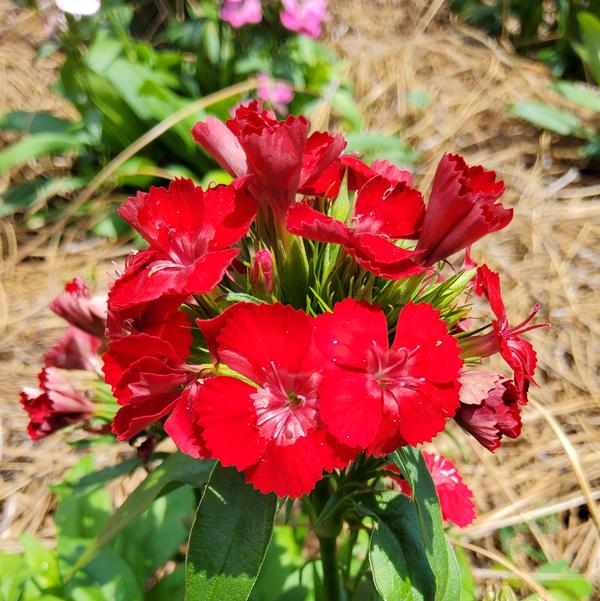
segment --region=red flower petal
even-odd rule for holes
[[[441,455],[428,453],[423,453],[428,468],[432,476],[440,501],[443,518],[454,523],[460,527],[464,527],[472,523],[476,516],[472,498],[474,493],[464,484],[461,476],[453,462]]]
[[[404,183],[393,184],[383,176],[374,176],[359,191],[356,199],[354,231],[384,234],[394,239],[415,237],[421,226],[425,207],[421,194]]]
[[[350,299],[346,299],[335,305],[332,313],[325,313],[317,317],[317,325],[315,331],[315,339],[317,347],[326,361],[332,362],[336,367],[354,369],[365,369],[367,365],[366,351],[374,344],[380,348],[387,349],[388,345],[387,334],[387,323],[383,312],[376,306]]]
[[[441,160],[436,171],[417,249],[427,251],[422,260],[427,267],[469,246],[487,234],[505,228],[512,219],[512,209],[506,209],[496,201],[504,191],[504,183],[495,181],[495,172],[485,171],[480,166],[469,168],[460,156],[447,154]]]
[[[117,312],[158,299],[164,296],[187,296],[193,294],[204,294],[209,292],[219,284],[229,266],[238,253],[238,249],[228,249],[208,253],[187,266],[183,267],[176,263],[160,259],[159,254],[153,251],[143,251],[138,254],[139,259],[131,263],[123,275],[115,281],[110,293],[110,310]]]
[[[419,352],[415,354],[415,362],[413,366],[414,374],[423,377],[432,382],[441,383],[456,382],[459,371],[464,363],[460,357],[461,351],[456,339],[448,334],[446,322],[440,318],[440,313],[427,303],[410,303],[406,305],[400,313],[397,324],[395,338],[391,348],[405,347],[410,348],[419,347]]]
[[[309,136],[307,140],[302,162],[302,169],[300,177],[300,192],[304,194],[309,194],[306,190],[312,186],[319,178],[327,168],[329,168],[340,155],[346,145],[345,139],[339,134],[331,134],[328,132],[315,132]]]
[[[344,245],[349,243],[350,239],[350,231],[348,227],[340,221],[327,216],[311,207],[306,202],[293,204],[288,210],[287,215],[287,228],[292,233],[313,240],[324,242],[329,242]]]
[[[464,527],[470,524],[476,518],[473,500],[473,493],[464,483],[454,463],[447,458],[441,455],[423,452],[424,459],[431,476],[438,495],[443,519],[451,522],[460,527]],[[411,490],[407,481],[400,476],[396,478],[392,476],[398,483],[403,493],[412,496]],[[395,464],[387,465],[385,469],[400,474],[399,470]]]
[[[226,321],[218,337],[218,354],[220,359],[234,370],[258,384],[264,383],[268,373],[272,371],[273,366],[290,374],[308,371],[316,364],[316,359],[310,356],[309,351],[312,343],[313,329],[312,319],[303,312],[281,304],[267,304],[255,305],[247,302],[235,312],[235,319]]]
[[[203,429],[196,421],[196,414],[195,410],[198,399],[198,395],[202,384],[197,382],[193,382],[185,388],[178,400],[176,405],[170,416],[166,420],[164,426],[165,430],[173,440],[180,451],[196,459],[202,459],[210,457],[210,453],[207,448],[203,436]]]
[[[347,246],[346,250],[356,261],[359,265],[378,276],[393,279],[399,279],[420,273],[425,270],[419,263],[420,252],[416,252],[398,247],[385,237],[379,235],[366,233],[352,235],[351,245]]]
[[[256,179],[251,182],[250,190],[259,203],[269,206],[278,215],[283,215],[293,201],[300,182],[300,169],[304,153],[309,125],[305,118],[291,116],[284,122],[275,121],[260,127],[243,127],[240,131],[238,138],[245,151],[249,169]]]
[[[159,397],[145,399],[143,403],[137,404],[128,404],[121,407],[117,412],[113,420],[112,430],[118,440],[123,441],[127,440],[161,418],[175,408],[180,393],[174,392],[171,394]]]
[[[100,339],[74,326],[69,326],[65,331],[63,335],[49,350],[44,357],[44,364],[47,366],[52,366],[64,369],[75,369],[86,370],[98,373],[101,369],[101,363],[98,353],[100,349],[101,343]]]
[[[332,368],[324,370],[323,377],[319,390],[320,406],[320,418],[334,436],[341,442],[347,445],[366,448],[374,442],[381,427],[381,421],[383,416],[381,395],[380,391],[370,386],[368,373]]]
[[[50,309],[65,320],[71,325],[99,338],[103,338],[106,325],[106,298],[99,296],[92,296],[90,289],[81,278],[77,277],[65,285],[65,290],[51,302]]]
[[[209,115],[204,122],[197,122],[192,129],[192,133],[195,140],[206,150],[209,155],[213,157],[222,168],[234,177],[238,177],[246,175],[248,171],[245,152],[237,138],[225,124],[215,117]]]
[[[263,493],[275,492],[279,497],[299,498],[304,494],[308,494],[322,476],[322,468],[318,450],[318,440],[314,441],[310,435],[297,439],[292,445],[283,445],[270,444],[265,450],[260,461],[249,467],[246,471],[246,479]]]
[[[255,412],[250,395],[256,392],[255,388],[238,379],[225,376],[207,379],[199,391],[195,408],[198,422],[203,429],[203,437],[209,450],[225,466],[234,466],[240,471],[259,461],[268,444],[267,440],[258,435]]]

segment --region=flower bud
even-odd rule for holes
[[[273,288],[273,260],[270,251],[263,249],[256,253],[252,268],[251,279],[253,287],[263,290],[268,293],[271,293]]]

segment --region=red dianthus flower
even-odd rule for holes
[[[20,394],[21,404],[30,417],[28,428],[29,437],[33,440],[37,440],[46,436],[59,429],[87,420],[93,414],[94,404],[86,394],[75,389],[59,370],[53,367],[44,367],[39,375],[40,389],[24,388]]]
[[[197,122],[192,132],[195,139],[224,169],[234,177],[250,175],[249,189],[260,205],[270,207],[278,219],[284,217],[287,209],[294,201],[296,193],[323,194],[331,184],[328,177],[319,184],[319,179],[340,155],[346,144],[341,135],[318,132],[308,135],[309,124],[305,117],[290,116],[284,121],[277,120],[273,111],[262,110],[261,102],[255,101],[237,108],[234,119],[229,120],[226,125],[214,117],[208,117],[205,122]]]
[[[396,246],[392,240],[402,238],[407,239],[416,237],[420,228],[424,209],[423,201],[419,192],[409,187],[403,182],[395,184],[383,176],[374,176],[358,192],[352,221],[349,226],[344,223],[317,211],[305,202],[292,205],[287,213],[287,227],[290,232],[312,240],[340,244],[361,266],[377,275],[395,279],[418,273],[424,269],[418,263],[418,253]]]
[[[325,471],[343,467],[356,455],[356,451],[337,441],[321,423],[319,391],[321,360],[314,345],[313,334],[315,320],[301,311],[279,304],[238,304],[229,309],[222,318],[214,320],[203,331],[216,358],[245,379],[221,375],[207,380],[199,391],[196,410],[206,444],[212,455],[225,466],[233,466],[246,473],[246,479],[262,492],[274,492],[279,496],[297,497],[310,492]]]
[[[424,459],[431,476],[439,498],[443,519],[451,522],[460,527],[464,527],[472,523],[476,516],[474,507],[472,491],[465,485],[459,472],[454,463],[446,457],[442,455],[423,452]],[[400,477],[396,479],[405,495],[412,496],[411,490],[407,481]],[[397,465],[393,464],[385,468],[391,471],[399,472]]]
[[[513,211],[496,202],[504,190],[504,183],[495,181],[495,172],[484,170],[481,166],[469,167],[460,155],[446,154],[439,163],[434,178],[430,197],[416,250],[425,251],[420,260],[428,267],[468,247],[487,234],[504,228],[511,222]]]
[[[335,305],[333,312],[319,316],[316,334],[317,344],[326,364],[320,387],[322,420],[336,437],[347,444],[359,446],[375,456],[385,454],[404,444],[414,445],[430,440],[444,428],[446,420],[452,416],[459,404],[459,387],[458,378],[461,367],[460,350],[455,339],[447,333],[446,325],[432,305],[410,303],[403,308],[398,319],[394,341],[389,346],[387,322],[383,313],[378,307],[348,299]]]
[[[121,407],[113,420],[113,431],[119,440],[127,440],[164,416],[171,413],[164,424],[166,430],[180,449],[190,455],[198,458],[207,456],[200,429],[194,426],[191,410],[202,375],[195,367],[185,364],[192,340],[191,325],[186,319],[186,325],[178,324],[176,319],[171,321],[171,327],[162,338],[144,333],[125,336],[109,343],[109,351],[103,356],[105,380],[111,385],[113,393]]]
[[[460,397],[461,405],[453,418],[483,446],[492,452],[501,446],[502,437],[516,438],[520,435],[522,426],[518,401],[519,395],[514,383],[501,375],[492,372],[469,370],[464,370],[460,378],[461,386]]]
[[[153,188],[130,199],[120,208],[119,214],[149,242],[149,248],[136,254],[129,260],[125,271],[114,283],[109,295],[109,310],[116,313],[165,296],[184,296],[207,293],[217,286],[239,250],[231,247],[245,235],[256,214],[256,204],[246,191],[242,182],[235,182],[228,186],[217,186],[204,191],[190,180],[177,179],[170,183],[169,188]]]

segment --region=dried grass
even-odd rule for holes
[[[466,481],[474,490],[480,513],[474,525],[454,535],[469,547],[478,569],[475,574],[487,586],[494,582],[487,559],[503,551],[499,534],[502,527],[514,527],[511,562],[518,571],[532,571],[534,562],[526,547],[541,549],[549,559],[565,558],[597,584],[600,580],[600,542],[597,504],[600,497],[600,355],[599,332],[600,246],[600,185],[597,172],[577,158],[577,142],[542,134],[512,117],[506,110],[507,103],[532,98],[571,108],[565,100],[550,89],[551,80],[542,66],[511,55],[477,32],[458,24],[449,25],[444,2],[417,0],[346,0],[331,3],[330,42],[346,59],[357,97],[370,129],[399,134],[421,153],[415,180],[425,190],[444,151],[460,152],[470,161],[495,169],[507,185],[506,203],[515,207],[515,218],[509,229],[480,242],[473,255],[502,273],[509,314],[516,323],[528,315],[535,301],[543,304],[542,318],[552,322],[552,329],[532,331],[530,338],[539,353],[538,388],[531,391],[532,402],[524,409],[524,434],[518,442],[509,442],[492,455],[457,432],[462,448],[462,469]],[[50,540],[52,500],[46,485],[57,480],[78,456],[57,436],[32,445],[24,435],[25,419],[17,404],[19,387],[34,384],[41,354],[58,335],[62,324],[45,309],[66,279],[77,273],[96,275],[100,281],[111,268],[106,261],[113,252],[107,245],[57,247],[60,238],[55,237],[36,256],[4,270],[0,284],[0,458],[0,549],[18,549],[18,534],[27,530]],[[0,234],[5,268],[18,253],[13,227],[5,221]],[[427,91],[432,101],[423,110],[412,107],[406,98],[410,91]],[[121,447],[98,448],[99,461],[109,464]],[[442,437],[439,445],[459,459],[461,454],[450,440]],[[580,111],[581,117],[591,119],[593,115]]]

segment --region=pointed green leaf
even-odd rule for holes
[[[436,601],[453,601],[460,598],[460,572],[454,554],[445,537],[439,500],[431,476],[424,460],[419,450],[413,447],[407,446],[400,448],[390,455],[390,459],[397,465],[409,484],[411,488],[420,530],[425,549],[426,555],[436,580]]]
[[[0,151],[0,175],[13,167],[28,161],[32,159],[53,154],[62,154],[71,151],[81,151],[84,145],[81,141],[72,135],[61,133],[39,133],[30,135]]]
[[[195,521],[190,536],[186,565],[186,601],[246,601],[257,579],[270,542],[277,506],[277,497],[273,494],[264,495],[245,482],[243,474],[232,468],[224,469],[216,465],[197,510]]]
[[[566,98],[572,102],[584,107],[600,112],[600,89],[581,83],[575,83],[567,81],[558,81],[553,86]]]
[[[510,105],[509,110],[516,116],[544,129],[563,135],[580,135],[582,131],[582,124],[578,117],[571,113],[561,108],[553,107],[540,103],[531,101],[523,101]]]
[[[375,585],[384,601],[434,601],[436,589],[435,579],[427,559],[415,505],[407,496],[400,493],[384,492],[378,498],[377,505],[373,510],[377,518],[377,525],[372,535],[369,555],[369,559]]]

